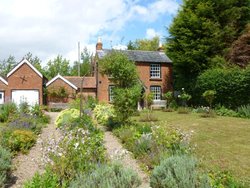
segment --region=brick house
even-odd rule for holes
[[[76,97],[82,90],[83,96],[87,97],[88,96],[96,97],[96,78],[94,77],[84,77],[84,78],[76,76],[62,76],[59,74],[49,81],[46,85],[48,93],[48,102],[68,102],[76,98]],[[61,90],[61,88],[64,88],[65,92],[66,92],[67,96],[64,100],[57,100],[57,97],[53,97],[53,95],[50,95],[54,92],[57,92]]]
[[[18,105],[23,102],[26,102],[31,105],[37,104],[41,104],[40,105],[44,103],[43,91],[43,87],[46,80],[42,74],[31,64],[25,59],[23,59],[20,63],[15,66],[7,75],[7,76],[6,80],[1,77],[0,78],[0,104],[11,101],[15,102]]]
[[[154,94],[154,102],[161,101],[162,99],[162,94],[167,92],[173,90],[172,69],[172,61],[167,57],[162,48],[157,51],[153,51],[121,50],[121,52],[127,55],[129,59],[135,62],[139,76],[140,81],[144,87],[142,92],[147,94],[151,92]],[[104,101],[108,102],[112,101],[112,89],[114,86],[112,82],[108,78],[106,75],[101,75],[97,70],[97,99],[100,101]],[[96,59],[94,63],[98,71],[98,59],[102,58],[113,50],[106,49],[102,49],[102,43],[103,42],[99,41],[96,46]],[[144,105],[144,101],[140,101],[142,108]]]

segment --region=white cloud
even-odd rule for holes
[[[146,31],[146,38],[148,39],[152,39],[152,38],[157,36],[160,37],[161,35],[161,33],[160,32],[156,32],[153,28],[148,28]]]
[[[27,52],[31,52],[36,55],[44,61],[59,54],[70,59],[72,61],[77,60],[77,42],[80,41],[82,46],[87,46],[93,50],[96,44],[91,44],[100,34],[105,41],[112,41],[115,45],[120,38],[117,33],[130,21],[136,20],[140,20],[145,22],[150,21],[154,21],[159,16],[166,13],[172,14],[177,8],[178,4],[173,0],[158,0],[146,5],[142,5],[143,0],[115,0],[111,1],[103,0],[76,0],[72,1],[64,0],[21,0],[0,0],[0,23],[1,27],[0,32],[0,59],[6,59],[10,54],[15,56],[18,62]],[[107,35],[107,31],[112,33]]]

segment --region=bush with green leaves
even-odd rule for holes
[[[81,174],[71,183],[69,187],[72,188],[134,188],[138,187],[141,183],[141,182],[137,174],[133,171],[129,169],[124,168],[122,165],[114,163],[114,164],[105,165],[97,166],[96,169],[89,173],[85,173]]]
[[[0,187],[4,187],[5,181],[6,181],[6,177],[7,177],[11,169],[11,159],[12,155],[11,154],[8,150],[4,149],[0,144]]]
[[[72,123],[75,119],[79,118],[80,112],[79,110],[73,108],[71,109],[67,109],[60,112],[56,119],[55,123],[57,127],[62,127],[67,126],[71,121]]]
[[[17,112],[17,108],[15,104],[13,103],[6,103],[0,106],[0,122],[7,122],[10,116],[14,115]]]
[[[97,104],[94,109],[93,112],[94,116],[99,124],[106,125],[108,122],[109,118],[111,118],[115,117],[114,110],[113,106],[109,104],[104,103],[102,104]]]
[[[246,105],[243,105],[237,108],[237,112],[239,117],[248,118],[250,118],[250,104]]]
[[[197,187],[208,188],[210,187],[210,183],[208,177],[204,176],[201,180],[200,175],[198,171],[197,164],[197,160],[193,157],[186,155],[175,155],[161,161],[160,165],[155,167],[151,175],[150,180],[150,186],[153,188],[193,188]]]
[[[94,168],[96,163],[102,163],[106,160],[105,155],[105,149],[103,143],[103,133],[97,130],[90,131],[83,128],[79,128],[75,127],[74,129],[70,130],[63,130],[63,134],[56,146],[48,146],[48,148],[54,148],[52,149],[48,149],[48,155],[50,163],[53,166],[53,170],[57,176],[59,176],[62,181],[65,182],[69,181],[73,178],[80,173],[86,173],[90,171]]]
[[[229,109],[223,106],[218,105],[215,109],[216,114],[220,116],[227,116],[234,117],[238,117],[239,115],[236,111]]]
[[[24,183],[24,188],[62,188],[66,187],[66,185],[62,185],[60,181],[60,178],[55,174],[51,168],[46,168],[45,172],[41,174],[37,173],[32,177],[32,179]]]
[[[179,101],[180,99],[181,105],[186,107],[187,106],[187,102],[193,97],[189,94],[187,93],[186,92],[184,88],[182,88],[181,92],[178,96]]]
[[[10,135],[7,145],[10,150],[15,153],[21,151],[22,153],[26,153],[35,143],[37,138],[35,134],[31,131],[27,130],[14,130]]]
[[[238,107],[242,105],[250,104],[250,97],[249,93],[250,89],[250,66],[245,69],[234,68],[222,69],[223,68],[210,69],[201,74],[197,79],[195,91],[195,97],[196,103],[202,104],[202,101],[200,97],[206,90],[216,90],[217,93],[213,103],[217,105],[219,104],[224,106],[228,108],[236,109]]]
[[[172,128],[167,128],[157,124],[153,125],[145,124],[137,124],[133,125],[127,126],[122,126],[113,130],[113,132],[117,137],[121,139],[122,142],[128,150],[132,152],[136,158],[138,158],[147,169],[151,170],[154,166],[159,164],[160,160],[163,156],[171,155],[177,153],[188,153],[189,149],[184,141],[184,134],[177,130]]]
[[[202,95],[202,96],[208,103],[210,107],[211,108],[212,108],[212,104],[215,98],[216,92],[215,90],[209,90],[205,91]]]
[[[168,92],[163,95],[165,96],[163,96],[166,101],[166,107],[169,108],[170,108],[170,105],[174,99],[174,96],[172,91],[168,91]]]

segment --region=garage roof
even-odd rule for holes
[[[0,76],[0,82],[1,80],[4,84],[8,85],[8,83],[5,79]]]

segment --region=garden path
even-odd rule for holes
[[[40,172],[39,173],[43,172],[44,168],[42,157],[43,155],[43,144],[48,142],[48,140],[54,138],[52,139],[58,140],[60,136],[60,132],[59,131],[54,124],[55,120],[59,113],[54,112],[51,112],[47,113],[51,118],[50,124],[47,125],[47,127],[42,129],[42,133],[38,136],[37,143],[31,149],[27,155],[21,154],[14,158],[13,163],[13,164],[15,168],[14,172],[12,174],[12,181],[8,187],[17,188],[22,187],[23,183],[28,180],[32,178],[36,172]]]
[[[147,174],[141,170],[139,165],[137,162],[127,150],[123,148],[122,144],[118,141],[118,138],[113,135],[112,132],[108,131],[104,128],[104,143],[107,150],[107,153],[111,159],[111,160],[115,160],[121,163],[125,167],[131,168],[133,170],[138,173],[138,174],[142,181],[140,188],[148,188],[150,187],[149,182],[149,178]]]

